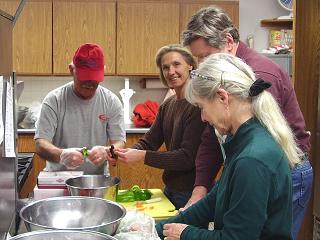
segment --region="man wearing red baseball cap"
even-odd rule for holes
[[[108,145],[112,144],[120,148],[124,147],[125,135],[122,104],[117,96],[109,90],[99,85],[104,79],[104,57],[103,50],[98,44],[87,43],[80,46],[76,51],[74,55],[73,60],[69,65],[70,72],[73,77],[73,82],[70,82],[48,93],[43,102],[39,119],[37,125],[35,136],[37,153],[43,158],[47,160],[46,170],[50,171],[77,170],[83,171],[86,174],[109,174],[107,157]],[[89,150],[89,155],[83,151],[84,146]]]

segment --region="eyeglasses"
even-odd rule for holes
[[[201,78],[201,79],[214,81],[215,79],[213,77],[201,75],[198,71],[199,70],[193,70],[190,72],[190,76],[192,79],[197,78]]]
[[[217,81],[217,79],[209,76],[205,76],[199,73],[198,70],[192,70],[190,73],[190,77],[191,79],[200,78],[204,80],[215,81]],[[226,72],[221,72],[220,77],[220,83],[222,87],[225,83],[225,77],[224,79],[223,74]]]

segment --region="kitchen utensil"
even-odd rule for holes
[[[120,182],[120,178],[116,177],[101,175],[84,175],[75,178],[71,178],[66,181],[67,188],[72,196],[87,196],[103,198],[109,200],[116,201],[116,197],[118,190]]]
[[[117,239],[108,235],[90,231],[82,231],[60,230],[43,230],[41,231],[35,231],[22,234],[18,235],[14,237],[10,238],[10,240],[41,240],[45,239],[54,240],[88,240],[86,239],[95,240],[115,240]]]
[[[113,235],[116,231],[121,220],[125,216],[126,212],[124,207],[114,202],[99,198],[76,196],[71,196],[67,197],[61,197],[49,198],[32,202],[21,209],[20,214],[21,219],[25,222],[26,227],[28,231],[53,229],[54,230],[85,230],[101,232],[106,234]]]

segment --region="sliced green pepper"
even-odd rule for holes
[[[81,149],[81,152],[84,158],[88,157],[90,152],[89,151],[86,147],[85,147]]]
[[[119,192],[117,196],[117,201],[120,202],[125,202],[140,201],[144,201],[150,199],[152,194],[150,190],[146,189],[146,190],[141,189],[138,185],[134,185],[131,189],[123,192]]]
[[[150,190],[146,189],[145,191],[144,189],[145,195],[146,193],[147,199],[146,200],[150,199],[152,195],[152,192]]]
[[[138,185],[134,185],[131,187],[131,191],[135,192],[136,191],[141,191],[140,187]]]
[[[144,201],[150,199],[152,194],[151,193],[149,190],[142,190],[138,185],[134,185],[131,189],[131,190],[133,193],[136,200],[137,201]]]
[[[139,195],[139,200],[145,201],[146,200],[150,199],[152,194],[149,190],[141,190],[140,194]]]
[[[117,194],[116,201],[119,202],[131,202],[135,201],[135,199],[134,195],[132,191],[128,190],[129,191],[120,192]]]

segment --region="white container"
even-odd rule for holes
[[[130,116],[130,99],[135,93],[135,91],[134,90],[129,88],[129,78],[125,78],[125,88],[119,91],[120,95],[122,99],[124,112],[124,120],[125,124],[132,124],[132,122]]]
[[[68,190],[65,188],[38,188],[38,186],[36,185],[33,191],[33,199],[35,200],[39,200],[53,197],[68,196],[69,194]]]
[[[38,185],[41,189],[42,186],[65,186],[65,183],[67,179],[74,177],[82,176],[83,175],[83,171],[57,171],[55,172],[41,171],[38,176]]]

